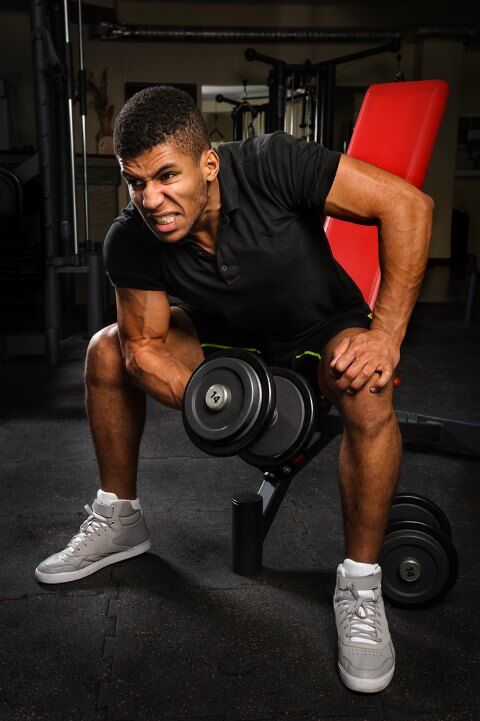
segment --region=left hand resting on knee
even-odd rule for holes
[[[333,355],[329,365],[331,372],[337,379],[336,384],[338,388],[352,394],[359,390],[367,384],[370,392],[378,392],[388,384],[400,359],[400,348],[386,332],[379,330],[368,330],[342,339],[338,346],[333,351]]]

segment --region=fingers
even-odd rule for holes
[[[381,370],[379,376],[375,378],[375,382],[368,388],[372,392],[380,392],[388,383],[392,377],[393,373],[393,369],[386,368]]]
[[[359,362],[363,359],[363,365],[370,359],[366,357],[367,345],[366,336],[368,332],[363,332],[353,336],[345,337],[333,351],[330,367],[334,375],[345,372],[348,367],[356,360]]]
[[[351,395],[357,392],[367,385],[371,392],[378,393],[387,385],[393,374],[393,367],[386,351],[378,346],[369,346],[368,334],[360,334],[356,336],[344,338],[334,350],[330,364],[330,374],[337,378],[335,385],[341,390]]]
[[[350,369],[336,381],[336,386],[348,394],[353,395],[367,385],[370,392],[377,393],[381,391],[388,383],[392,377],[394,371],[387,368],[376,368],[374,364],[367,364],[354,376]]]
[[[359,390],[373,378],[375,373],[378,372],[375,362],[356,361],[350,365],[344,373],[337,379],[336,384],[338,388],[351,394]]]
[[[332,354],[332,358],[330,362],[330,367],[335,368],[341,372],[347,368],[354,358],[354,354],[346,355],[346,353],[353,339],[348,337],[343,339],[340,343],[334,350]],[[341,369],[336,365],[340,362],[342,366],[345,365],[345,367]],[[347,361],[348,357],[350,360]]]

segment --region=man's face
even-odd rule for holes
[[[131,199],[156,237],[165,242],[172,243],[177,242],[194,230],[207,206],[208,196],[208,180],[212,179],[208,159],[210,151],[205,151],[197,164],[191,157],[181,153],[173,143],[166,143],[157,146],[141,155],[134,158],[118,158],[122,174],[127,182]]]

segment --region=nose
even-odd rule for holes
[[[152,212],[159,208],[163,203],[165,197],[160,187],[153,183],[147,183],[143,189],[142,198],[142,204],[144,208],[147,212]]]

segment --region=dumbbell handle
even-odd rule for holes
[[[215,411],[220,411],[230,402],[231,396],[230,390],[225,386],[221,384],[215,384],[208,389],[205,398],[206,405],[209,409]],[[275,408],[268,426],[274,425],[278,417],[278,410]]]
[[[205,398],[205,403],[210,410],[216,411],[220,411],[230,402],[231,396],[230,390],[225,386],[221,384],[215,384],[208,389]]]

